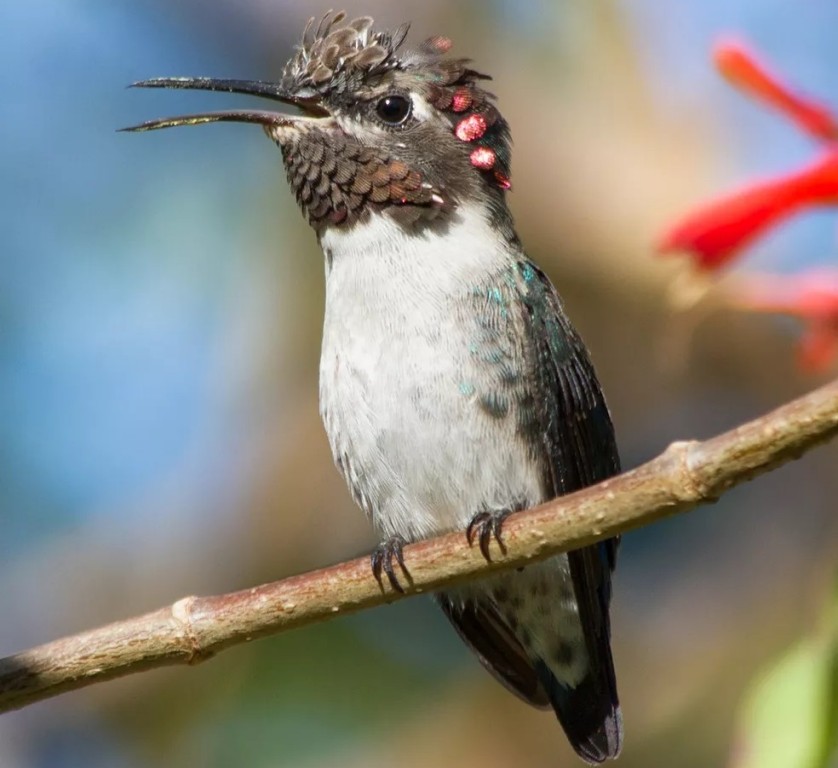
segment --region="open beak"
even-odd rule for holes
[[[218,91],[259,96],[299,108],[311,117],[326,117],[329,113],[323,108],[315,97],[305,97],[283,90],[277,83],[265,81],[250,81],[227,79],[177,77],[173,78],[155,78],[134,83],[129,87],[156,88],[165,88]],[[273,127],[292,126],[296,121],[294,116],[263,110],[229,110],[163,118],[149,121],[119,130],[140,132],[184,125],[193,125],[214,122],[238,122],[259,124],[267,128]]]

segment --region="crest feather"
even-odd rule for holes
[[[330,12],[323,16],[315,26],[316,18],[311,18],[306,26],[302,40],[295,54],[287,64],[283,73],[282,82],[283,87],[293,91],[309,89],[320,92],[330,89],[342,84],[344,89],[350,87],[354,78],[372,75],[403,67],[403,61],[398,57],[398,52],[409,30],[409,24],[403,24],[394,33],[373,31],[373,19],[367,16],[357,18],[343,25],[346,15],[343,11],[336,13]]]

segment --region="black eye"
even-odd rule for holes
[[[376,113],[381,120],[389,125],[399,125],[406,121],[411,113],[412,107],[411,100],[401,95],[393,94],[385,97],[378,102],[376,106]]]

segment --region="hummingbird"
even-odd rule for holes
[[[587,349],[565,313],[561,299],[545,273],[525,254],[509,211],[511,130],[484,83],[491,78],[473,69],[469,59],[450,57],[451,39],[439,35],[407,48],[408,23],[392,31],[377,30],[369,16],[348,21],[345,12],[330,13],[307,24],[301,41],[276,82],[182,77],[141,80],[136,87],[209,90],[259,96],[293,108],[297,111],[231,110],[153,120],[125,130],[139,131],[223,121],[257,123],[280,149],[288,181],[324,252],[326,292],[319,389],[320,411],[334,459],[354,498],[383,539],[371,556],[372,569],[383,589],[382,570],[395,590],[402,590],[398,568],[407,573],[402,552],[405,543],[459,529],[490,559],[493,539],[502,547],[502,522],[510,514],[598,482],[621,471],[612,421]],[[609,608],[618,541],[615,537],[514,571],[496,574],[434,595],[442,611],[485,668],[509,690],[534,707],[553,709],[573,748],[589,764],[619,755],[624,732],[610,644]]]

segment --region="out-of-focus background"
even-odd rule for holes
[[[182,596],[243,588],[367,552],[375,540],[333,467],[317,410],[317,375],[323,295],[321,254],[287,190],[278,152],[255,127],[218,125],[145,135],[116,134],[115,129],[150,117],[243,104],[216,94],[126,91],[125,84],[144,77],[183,74],[267,78],[277,76],[309,16],[327,7],[288,0],[29,0],[0,6],[0,655],[168,603]],[[717,34],[733,31],[751,40],[786,73],[836,104],[838,6],[831,0],[788,3],[742,0],[672,3],[659,0],[463,1],[348,2],[350,14],[372,14],[386,27],[413,20],[412,42],[442,32],[488,73],[515,136],[512,204],[522,240],[555,281],[593,353],[612,408],[627,468],[651,458],[673,439],[704,438],[763,412],[819,383],[794,371],[793,324],[716,309],[675,315],[666,304],[670,284],[686,265],[652,255],[659,229],[690,205],[750,176],[794,168],[812,152],[804,137],[731,90],[711,69],[708,51]],[[0,766],[14,768],[193,766],[578,766],[553,718],[519,704],[481,670],[427,599],[416,599],[231,650],[198,668],[155,671],[88,689],[0,718]],[[615,587],[614,643],[627,731],[622,766],[725,766],[738,736],[743,693],[762,667],[816,624],[836,558],[837,448],[832,445],[724,497],[718,504],[625,536]],[[836,260],[835,217],[813,215],[791,223],[754,250],[742,267],[788,271]]]

